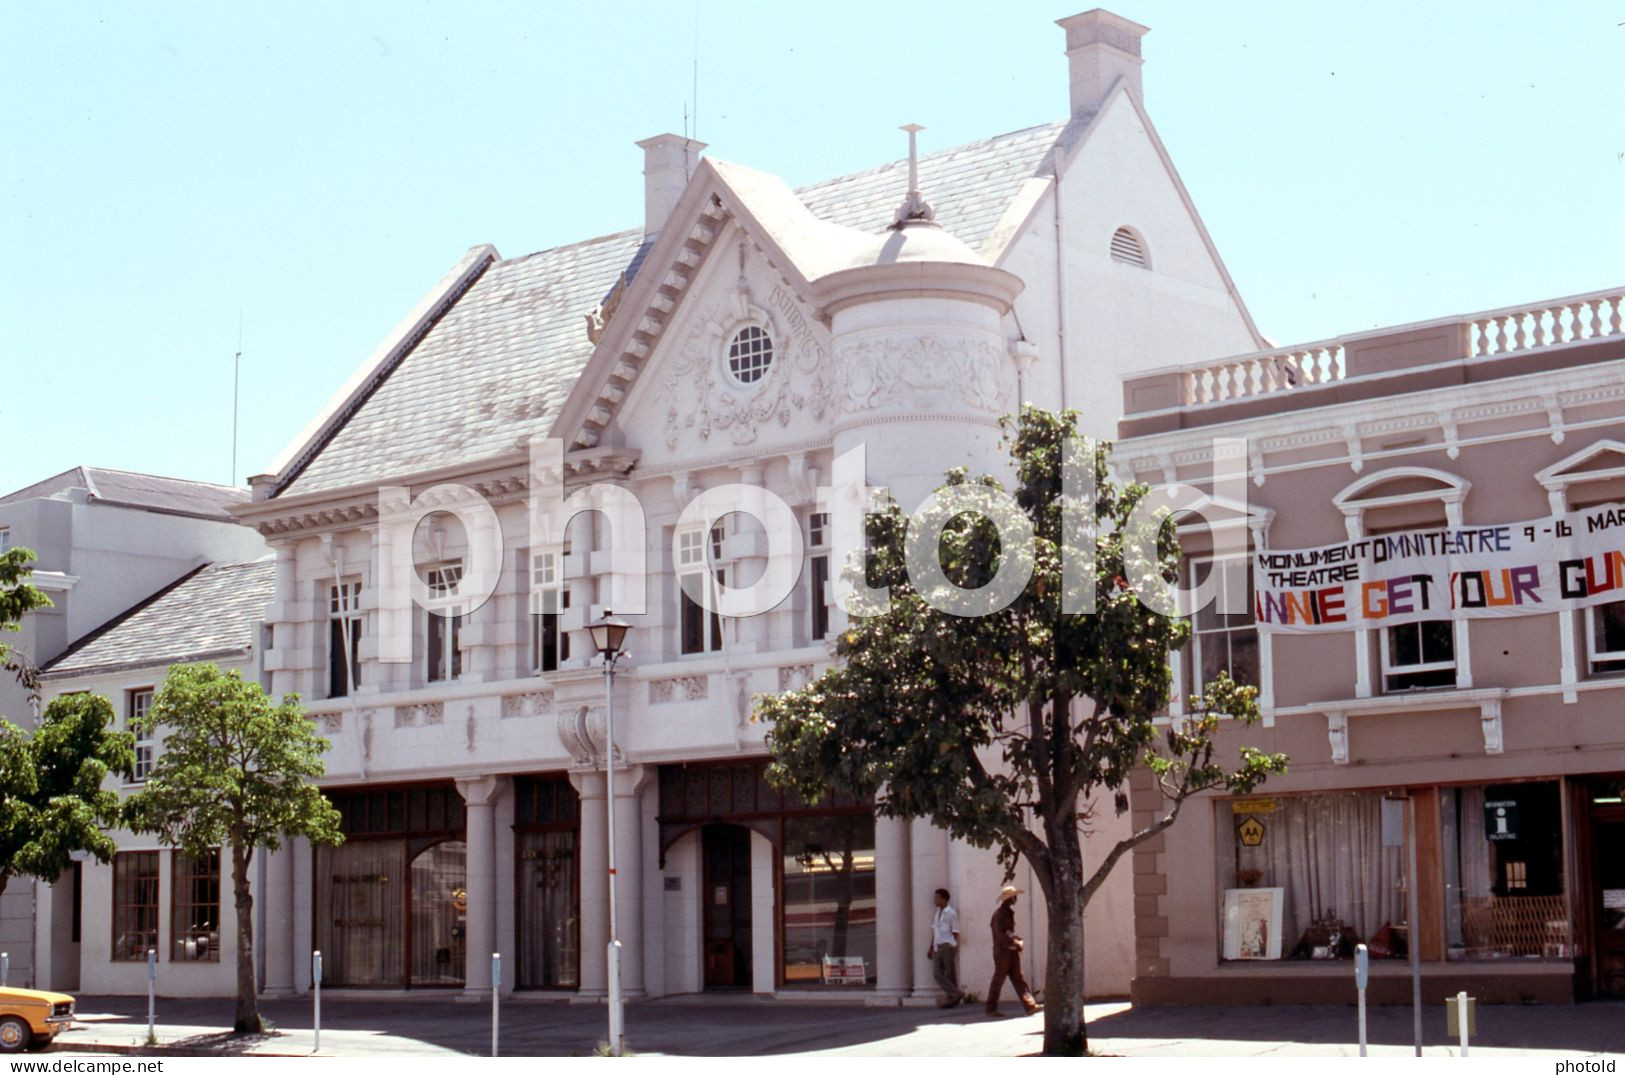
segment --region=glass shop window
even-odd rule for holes
[[[1216,845],[1219,850],[1220,959],[1227,960],[1303,960],[1352,958],[1357,944],[1366,943],[1373,959],[1405,957],[1407,930],[1403,847],[1382,846],[1382,794],[1374,792],[1337,793],[1228,800],[1216,803]]]
[[[1446,896],[1447,958],[1455,960],[1569,959],[1575,952],[1563,873],[1560,791],[1556,781],[1442,789],[1441,820]]]

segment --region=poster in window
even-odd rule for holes
[[[1281,958],[1281,936],[1284,888],[1225,889],[1223,949],[1224,958],[1228,960],[1277,960]]]

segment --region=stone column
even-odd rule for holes
[[[643,996],[645,991],[643,951],[643,888],[642,793],[651,770],[643,766],[617,767],[615,777],[615,795],[617,902],[619,938],[622,946],[621,977],[623,995],[629,999]]]
[[[467,886],[465,996],[489,996],[491,988],[491,958],[496,942],[496,915],[495,806],[505,782],[500,777],[487,776],[456,781],[466,806]]]
[[[933,974],[932,961],[928,955],[934,906],[932,898],[936,888],[948,888],[948,833],[923,816],[910,822],[910,838],[911,902],[909,906],[909,946],[912,953],[913,981],[912,995],[915,999],[934,1003],[940,996]]]
[[[569,775],[580,797],[580,827],[579,864],[580,905],[579,954],[580,968],[578,998],[600,1000],[607,996],[607,968],[605,955],[608,938],[608,881],[606,815],[606,781],[603,771],[574,771]]]
[[[290,843],[285,843],[279,850],[268,854],[266,862],[265,915],[265,932],[261,942],[264,947],[265,969],[264,996],[290,995],[295,992],[294,883],[294,851]]]
[[[911,923],[909,912],[910,893],[909,824],[897,818],[876,818],[876,851],[875,855],[877,910],[877,997],[901,998],[908,994],[912,985],[911,947],[908,936]]]

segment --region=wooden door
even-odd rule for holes
[[[1625,997],[1625,816],[1612,811],[1594,818],[1592,830],[1592,896],[1593,950],[1596,963],[1596,980],[1598,992],[1602,996]]]
[[[748,988],[751,984],[751,928],[750,831],[737,825],[711,825],[702,830],[702,855],[704,862],[704,889],[702,895],[704,982],[706,988]]]

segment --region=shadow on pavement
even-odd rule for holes
[[[1193,1040],[1345,1044],[1357,1041],[1357,1008],[1346,1006],[1282,1006],[1235,1008],[1203,1007],[1140,1007],[1090,1019],[1090,1039],[1181,1042]],[[1477,1013],[1477,1033],[1470,1042],[1475,1046],[1551,1050],[1585,1053],[1625,1051],[1625,1001],[1594,1001],[1581,1004],[1554,1006],[1518,1005],[1481,1005]],[[1413,1044],[1412,1008],[1405,1005],[1368,1008],[1368,1041],[1374,1045],[1409,1046]],[[1447,1035],[1444,1005],[1424,1005],[1422,1016],[1424,1046],[1454,1046],[1458,1041]]]

